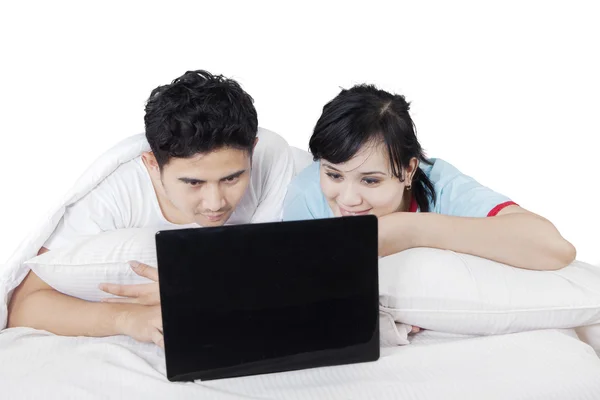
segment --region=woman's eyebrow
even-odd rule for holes
[[[328,164],[324,164],[322,165],[328,168],[338,172],[343,172],[334,167]]]
[[[371,171],[369,172],[361,172],[362,175],[375,175],[379,174],[380,175],[387,175],[386,173],[379,171]]]
[[[384,172],[378,171],[371,171],[367,172],[361,172],[361,175],[382,175],[386,176],[388,175]],[[327,168],[334,170],[334,171],[343,173],[343,171],[341,171],[334,167],[328,164],[324,163],[323,166],[325,166]]]

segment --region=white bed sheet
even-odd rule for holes
[[[412,399],[505,399],[524,400],[543,399],[600,400],[600,360],[590,346],[578,340],[572,331],[547,330],[498,336],[472,337],[442,334],[426,331],[413,337],[411,345],[382,348],[382,358],[377,362],[205,382],[171,383],[165,378],[164,355],[155,345],[137,343],[128,337],[88,338],[61,337],[27,328],[14,328],[0,332],[0,398],[13,399],[43,398],[80,399],[94,398],[161,399],[167,398],[190,399]]]

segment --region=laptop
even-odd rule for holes
[[[379,360],[378,275],[378,249],[377,218],[373,215],[338,218],[159,231],[156,235],[156,242],[167,377],[171,381],[210,380]]]

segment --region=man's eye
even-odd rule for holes
[[[195,187],[195,186],[199,186],[201,183],[202,182],[194,181],[189,181],[188,184]]]
[[[329,172],[325,174],[330,177],[333,180],[337,180],[341,179],[341,175],[339,174]]]
[[[235,176],[237,177],[229,177],[225,179],[225,182],[229,183],[233,183],[239,180],[239,176]]]

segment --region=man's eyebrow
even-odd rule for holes
[[[221,182],[223,180],[232,179],[238,177],[247,171],[245,169],[236,172],[225,177],[221,178]]]
[[[184,177],[179,177],[178,180],[188,184],[193,183],[198,184],[207,183],[205,182],[207,181],[194,178]],[[248,170],[244,169],[219,179],[221,181],[238,177],[247,171]]]

